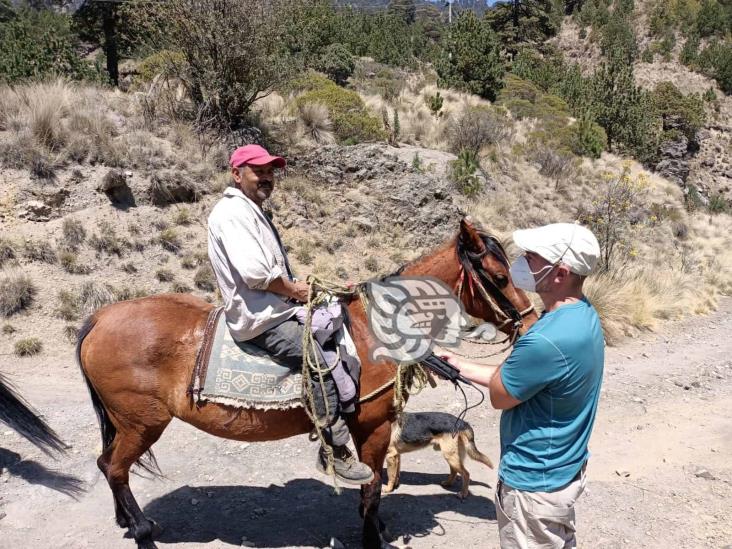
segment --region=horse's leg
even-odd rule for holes
[[[115,501],[115,508],[118,524],[128,526],[130,532],[141,549],[153,549],[157,548],[152,539],[155,524],[144,516],[129,487],[129,469],[150,447],[157,440],[167,424],[167,423],[152,430],[148,428],[140,432],[129,430],[117,432],[114,440],[108,449],[110,451],[105,473]]]
[[[97,460],[97,465],[107,479],[109,479],[108,473],[109,465],[114,447],[114,443],[113,443],[103,451]],[[129,521],[120,504],[116,495],[113,492],[113,499],[115,511],[115,516],[118,526],[125,529],[129,527]]]
[[[383,549],[394,548],[387,540],[388,534],[385,526],[379,517],[379,509],[381,494],[382,469],[390,440],[391,423],[386,421],[370,433],[354,437],[361,461],[371,467],[374,473],[374,479],[370,484],[362,486],[360,512],[364,520],[362,540],[364,549]]]

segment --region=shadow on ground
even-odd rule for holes
[[[23,479],[31,484],[38,484],[57,491],[76,499],[85,491],[84,482],[78,477],[48,468],[38,462],[22,459],[20,454],[4,448],[0,448],[0,474],[5,469],[12,475]]]
[[[207,543],[216,540],[237,546],[244,542],[251,547],[327,546],[332,536],[349,546],[360,546],[361,532],[361,520],[358,514],[359,489],[344,488],[340,496],[334,495],[332,486],[314,479],[295,479],[284,484],[265,487],[230,486],[182,487],[152,501],[145,506],[144,513],[163,527],[163,533],[157,538],[160,543]],[[400,489],[382,499],[381,514],[392,536],[420,537],[426,535],[441,536],[442,528],[434,515],[452,510],[458,516],[444,519],[469,523],[495,519],[495,509],[490,498],[473,495],[462,503],[452,492],[422,495],[406,494]],[[411,472],[405,479],[410,484],[431,484],[443,479],[443,475],[419,475]],[[415,482],[420,476],[429,478]]]

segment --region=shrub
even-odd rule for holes
[[[328,110],[336,136],[341,143],[350,140],[357,142],[384,140],[385,135],[377,118],[370,114],[358,93],[354,91],[343,89],[330,80],[317,74],[311,74],[296,83],[296,87],[304,88],[306,90],[295,100],[295,106],[298,110],[304,105],[311,103],[324,105]]]
[[[171,270],[161,269],[156,272],[156,278],[161,282],[170,282],[174,280],[174,275]]]
[[[613,57],[628,63],[632,63],[637,58],[637,44],[635,34],[631,24],[625,14],[616,9],[613,13],[608,22],[602,29],[602,37],[600,42],[602,53],[608,58]]]
[[[703,100],[696,93],[684,96],[672,82],[662,82],[657,84],[651,96],[655,108],[662,120],[664,134],[662,135],[662,139],[672,138],[680,132],[690,140],[695,139],[696,133],[705,124],[705,112]]]
[[[709,212],[713,214],[726,213],[732,212],[732,204],[720,192],[709,197],[708,208]]]
[[[347,47],[339,43],[333,43],[326,47],[324,52],[318,59],[315,66],[317,70],[325,74],[332,80],[339,85],[343,86],[354,71],[354,59]]]
[[[647,187],[647,177],[643,174],[633,178],[630,173],[630,169],[627,164],[619,175],[607,174],[598,199],[594,201],[590,210],[583,216],[582,221],[587,224],[596,236],[599,242],[601,251],[600,265],[603,270],[611,270],[615,262],[627,259],[631,250],[635,212],[642,207]]]
[[[91,271],[91,267],[84,265],[80,265],[78,262],[78,254],[72,250],[63,250],[58,253],[58,259],[61,266],[65,271],[71,274],[87,274]]]
[[[138,270],[135,265],[131,262],[127,262],[121,266],[122,271],[123,271],[129,274],[133,274],[138,272]]]
[[[154,51],[166,49],[180,53],[187,63],[172,65],[172,72],[186,84],[197,111],[194,119],[225,128],[235,128],[245,123],[251,106],[255,101],[287,79],[294,67],[294,59],[282,51],[285,42],[286,18],[290,3],[283,0],[252,0],[244,3],[237,0],[220,0],[214,10],[208,3],[195,0],[180,0],[175,2],[153,2],[142,4],[131,4],[126,7],[134,25],[145,29],[144,35]]]
[[[306,265],[310,265],[314,259],[313,252],[314,247],[312,242],[308,240],[304,239],[300,241],[298,248],[295,251],[294,255],[297,259],[297,260]]]
[[[64,337],[69,343],[76,344],[78,337],[79,331],[79,327],[72,325],[66,325],[63,330]]]
[[[77,320],[79,317],[79,304],[78,295],[71,291],[67,290],[59,290],[58,297],[59,304],[56,310],[56,315],[60,318],[68,321]]]
[[[580,117],[574,127],[574,135],[571,144],[572,151],[576,154],[593,158],[599,158],[601,154],[607,147],[607,136],[603,128],[596,123],[590,111],[586,111]]]
[[[166,250],[176,253],[181,250],[182,243],[179,234],[174,230],[176,229],[168,228],[161,231],[158,237],[158,241],[161,246]]]
[[[7,262],[16,258],[17,254],[14,244],[9,240],[4,238],[0,238],[0,267],[4,265]]]
[[[186,207],[182,207],[177,210],[172,219],[174,224],[186,226],[192,224],[192,218],[190,210]]]
[[[8,317],[31,306],[37,291],[35,286],[28,275],[21,273],[7,273],[0,278],[0,316]]]
[[[172,291],[176,293],[188,293],[192,291],[192,288],[191,288],[187,285],[183,283],[177,281],[173,283],[172,287]]]
[[[457,159],[450,162],[450,179],[456,186],[461,193],[468,197],[474,197],[482,191],[482,183],[476,172],[479,168],[479,163],[477,153],[470,149],[463,149],[459,154]]]
[[[697,63],[699,55],[698,51],[699,47],[699,37],[696,35],[692,35],[688,37],[683,46],[679,56],[679,61],[686,66],[692,66]]]
[[[732,45],[728,44],[712,43],[701,52],[698,62],[700,66],[704,71],[715,79],[724,93],[728,94],[732,93]]]
[[[67,218],[63,220],[62,228],[63,242],[69,249],[76,249],[83,243],[86,237],[86,231],[82,223],[78,220],[71,218]]]
[[[560,187],[560,183],[570,175],[574,168],[574,157],[568,152],[561,150],[557,150],[549,146],[539,146],[534,149],[531,156],[533,160],[539,164],[539,173],[544,176],[554,180],[556,189]]]
[[[368,256],[370,257],[367,257],[364,264],[366,269],[371,272],[377,272],[379,268],[379,266],[378,262],[376,258],[372,256]]]
[[[78,55],[78,42],[71,30],[71,19],[68,15],[45,9],[38,10],[29,8],[22,8],[0,24],[0,40],[3,45],[0,55],[0,79],[12,82],[27,79],[39,79],[45,76],[62,74],[71,79],[99,79],[97,71]]]
[[[93,234],[89,239],[89,243],[92,248],[99,252],[103,252],[111,255],[113,254],[119,256],[123,254],[124,248],[126,243],[117,236],[115,228],[108,221],[100,221],[98,224],[99,234]]]
[[[38,338],[34,337],[30,337],[17,341],[14,346],[15,354],[22,357],[25,356],[31,356],[39,354],[42,351],[43,347],[42,341]]]
[[[316,103],[306,103],[298,105],[298,114],[306,134],[310,137],[317,143],[330,143],[334,142],[334,137],[332,131],[332,124],[329,115],[328,109],[325,105]]]
[[[195,257],[189,254],[184,256],[180,259],[180,263],[182,268],[191,270],[197,267],[199,263]]]
[[[429,109],[433,116],[438,117],[442,115],[441,110],[443,106],[444,99],[438,90],[435,95],[428,96],[426,100],[427,105]]]
[[[216,288],[216,280],[212,268],[208,265],[202,265],[196,272],[194,276],[194,283],[197,288],[206,291],[214,291]]]
[[[34,261],[38,261],[51,264],[57,261],[56,253],[51,245],[48,241],[33,240],[29,239],[24,242],[23,249],[23,254],[25,258]]]
[[[15,327],[8,323],[5,323],[2,327],[2,333],[6,335],[10,335],[16,332],[17,331]]]
[[[166,77],[170,77],[174,76],[187,66],[184,54],[180,52],[168,50],[157,51],[146,57],[137,65],[137,77],[144,82],[150,82],[159,75]]]
[[[458,153],[465,149],[478,153],[484,146],[505,141],[513,135],[513,126],[506,116],[489,107],[480,106],[466,109],[459,117],[446,128],[447,138],[451,152]]]

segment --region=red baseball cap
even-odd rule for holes
[[[261,166],[269,164],[273,164],[277,168],[284,168],[286,164],[285,158],[270,155],[267,150],[260,146],[255,144],[250,144],[236,149],[232,154],[230,158],[230,163],[231,167],[240,167],[246,164],[257,166]]]

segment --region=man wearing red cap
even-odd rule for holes
[[[263,202],[271,196],[274,189],[276,168],[284,168],[286,163],[283,158],[271,155],[260,145],[247,145],[236,149],[230,157],[232,184],[224,192],[224,196],[215,206],[208,220],[208,252],[224,302],[226,321],[233,338],[238,341],[247,341],[265,349],[277,360],[294,369],[301,369],[303,356],[302,340],[304,327],[296,318],[308,296],[308,284],[295,279],[277,229],[262,209]],[[350,434],[340,406],[338,390],[331,376],[324,378],[327,395],[315,389],[316,406],[323,416],[327,407],[333,415],[331,426],[323,432],[333,449],[335,474],[345,483],[366,484],[374,478],[370,468],[356,459],[347,447]],[[317,465],[322,472],[326,466],[326,451],[321,447]]]

